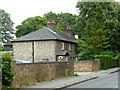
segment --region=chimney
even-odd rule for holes
[[[66,28],[66,30],[65,31],[68,36],[72,37],[73,33],[72,34],[71,26],[67,25]]]
[[[49,20],[48,22],[48,26],[46,26],[50,29],[55,31],[56,29],[56,25],[55,20]]]

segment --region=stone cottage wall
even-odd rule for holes
[[[23,60],[32,61],[32,42],[14,42],[13,44],[13,48],[14,60]]]
[[[42,62],[47,61],[56,61],[55,48],[55,41],[34,41],[34,56],[35,62],[39,62],[44,61]]]
[[[36,41],[32,42],[28,41],[30,42],[15,42],[14,41],[13,46],[14,60],[22,60],[33,61],[33,57],[34,58],[34,62],[39,62],[44,61],[42,62],[51,61],[56,61],[55,48],[55,41]],[[34,56],[33,54],[34,52]]]

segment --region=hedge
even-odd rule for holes
[[[120,63],[118,59],[112,59],[112,56],[110,55],[95,55],[95,59],[96,58],[100,60],[100,66],[101,70],[111,69],[109,68],[111,68],[120,66],[120,64],[118,63]]]

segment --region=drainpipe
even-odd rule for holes
[[[34,64],[34,41],[32,41],[32,61]]]

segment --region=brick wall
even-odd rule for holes
[[[39,82],[36,80],[40,79],[38,80],[50,80],[52,79],[64,77],[65,75],[69,75],[74,73],[75,72],[90,72],[100,70],[100,62],[96,60],[97,61],[83,61],[67,62],[41,62],[37,63],[21,64],[15,64],[14,62],[12,69],[15,75],[14,78],[14,85],[18,87],[26,85],[26,86],[30,84],[30,83],[34,83]]]
[[[37,82],[38,79],[46,80],[50,80],[55,78],[59,78],[63,77],[68,74],[73,74],[74,72],[74,62],[41,62],[41,63],[21,64],[13,64],[13,68],[12,69],[15,75],[14,78],[14,82],[13,82],[15,86],[19,87],[25,85],[30,85],[28,84],[33,83]]]
[[[74,63],[74,72],[89,72],[96,71],[100,70],[100,62],[97,60],[91,61],[93,60],[89,61],[91,60],[87,60],[85,61],[78,61]]]

